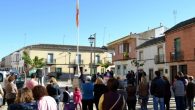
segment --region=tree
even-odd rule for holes
[[[108,61],[104,63],[101,62],[99,63],[101,67],[104,67],[105,69],[108,68],[111,63]]]
[[[144,61],[134,59],[134,60],[131,61],[131,64],[138,68],[144,65]]]
[[[46,65],[45,64],[45,63],[43,58],[38,59],[40,58],[37,56],[35,56],[32,60],[29,55],[25,50],[23,53],[22,59],[24,60],[25,67],[26,65],[25,69],[25,73],[28,73],[31,69],[36,68],[41,68]]]

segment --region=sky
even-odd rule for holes
[[[19,49],[25,46],[37,44],[54,44],[77,45],[77,36],[79,32],[79,44],[83,46],[90,46],[88,39],[92,34],[96,33],[96,46],[100,47],[104,45],[115,40],[123,37],[127,35],[131,32],[136,33],[143,32],[150,29],[160,26],[160,23],[169,28],[182,21],[195,17],[195,0],[79,0],[79,7],[80,11],[79,20],[80,21],[79,30],[76,26],[76,0],[0,0],[0,58],[2,58]]]

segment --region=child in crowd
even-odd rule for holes
[[[82,98],[82,95],[80,90],[79,87],[75,87],[73,95],[73,99],[76,107],[76,110],[77,110],[77,106],[79,105],[80,109],[78,110],[82,110],[81,102]]]

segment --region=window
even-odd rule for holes
[[[162,55],[163,53],[163,47],[159,46],[158,49],[158,55]]]
[[[62,68],[56,68],[56,72],[61,73],[62,72]]]
[[[117,65],[117,74],[120,74],[120,65]]]
[[[123,65],[123,73],[124,75],[127,74],[127,65]]]
[[[179,59],[179,58],[181,55],[181,43],[180,38],[176,38],[175,40],[174,38],[174,54],[175,52],[174,57],[175,59]]]
[[[179,65],[179,72],[180,70],[183,74],[187,74],[187,65]]]
[[[164,62],[164,60],[163,47],[161,46],[159,46],[157,52],[158,50],[158,56],[157,54],[158,58],[158,62],[160,63]]]
[[[139,60],[143,60],[143,51],[139,51]]]
[[[95,63],[98,64],[96,63],[100,63],[100,55],[96,55]]]
[[[129,53],[129,43],[125,43],[123,44],[124,48],[123,46],[123,52],[125,52]]]
[[[122,44],[120,45],[119,46],[119,53],[123,53],[123,44]]]
[[[176,38],[175,40],[174,38],[174,47],[175,51],[174,49],[175,52],[180,52],[181,44],[180,38]]]
[[[16,62],[19,62],[19,54],[16,54]]]
[[[129,43],[122,43],[124,44],[120,44],[119,47],[119,53],[124,53],[125,52],[129,53]]]
[[[83,63],[81,59],[81,54],[78,54],[76,57],[76,63],[82,64]]]
[[[164,73],[164,71],[162,68],[158,69],[159,72],[160,70],[161,77]]]
[[[48,63],[53,63],[54,62],[53,57],[53,53],[48,53],[47,60]]]
[[[153,69],[151,67],[149,70],[149,80],[152,80],[153,78]]]

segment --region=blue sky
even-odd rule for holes
[[[195,17],[194,13],[195,9],[194,5],[195,1],[193,0],[126,0],[80,0],[80,45],[89,45],[88,38],[91,34],[96,33],[97,41],[97,46],[107,45],[107,43],[127,35],[131,32],[136,33],[145,31],[149,28],[153,28],[158,27],[161,23],[165,26],[169,28],[173,26],[175,22],[178,23],[182,21],[190,18]],[[21,48],[25,45],[39,44],[41,43],[58,44],[77,45],[77,30],[75,22],[76,8],[76,0],[0,0],[0,37],[1,41],[0,52],[0,58],[1,58]],[[176,13],[176,19],[175,21],[173,12],[175,9]]]

